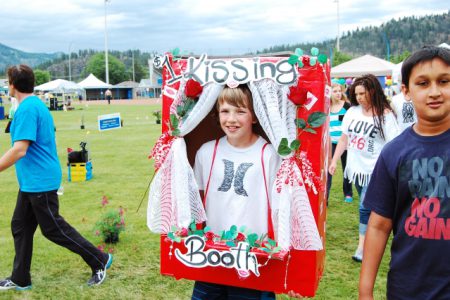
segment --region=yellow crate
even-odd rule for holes
[[[92,178],[92,165],[89,161],[88,163],[72,163],[68,164],[68,181],[73,182],[79,182],[89,180]]]

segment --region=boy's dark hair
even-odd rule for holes
[[[33,70],[29,66],[21,64],[22,65],[17,65],[9,67],[7,71],[8,78],[9,84],[14,85],[16,90],[22,93],[33,93],[34,91],[35,78]]]
[[[385,109],[392,110],[382,88],[380,83],[377,78],[377,77],[371,74],[367,74],[356,78],[350,88],[350,100],[352,105],[359,105],[355,93],[355,88],[358,86],[362,86],[365,88],[366,92],[370,98],[371,103],[374,122],[375,126],[379,128],[381,136],[384,140],[385,136],[382,126],[384,122],[384,113]]]
[[[409,85],[409,79],[413,68],[418,64],[424,62],[433,60],[435,58],[439,58],[443,60],[447,65],[450,65],[450,50],[442,47],[432,46],[424,46],[423,48],[415,52],[406,59],[403,64],[401,70],[402,82],[407,88]]]

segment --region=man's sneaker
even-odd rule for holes
[[[344,201],[347,203],[351,203],[353,200],[352,196],[345,196]]]
[[[14,283],[10,278],[7,278],[0,281],[0,290],[6,290],[13,289],[19,291],[23,291],[28,290],[32,288],[32,285],[27,285],[29,286],[22,287]]]
[[[352,257],[353,260],[357,262],[362,262],[363,258],[363,249],[357,249],[355,252],[355,253]]]
[[[109,269],[112,264],[113,260],[113,256],[110,254],[108,254],[108,259],[106,264],[104,268],[103,269],[99,269],[94,272],[92,276],[89,280],[87,284],[90,286],[100,285],[106,278],[106,270]]]

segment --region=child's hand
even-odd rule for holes
[[[335,175],[334,174],[336,170],[336,162],[332,161],[329,167],[329,172],[331,175]]]
[[[304,297],[299,294],[294,292],[294,290],[293,292],[292,290],[288,292],[288,296],[291,297],[299,299],[304,299]]]

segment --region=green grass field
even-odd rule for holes
[[[151,233],[146,226],[147,197],[140,210],[136,211],[153,173],[153,164],[147,157],[161,130],[161,125],[156,125],[152,112],[161,108],[157,105],[95,105],[85,106],[76,105],[76,110],[67,112],[51,112],[55,120],[58,152],[63,172],[64,195],[60,197],[60,214],[85,237],[96,245],[102,245],[101,239],[94,234],[93,227],[103,211],[101,201],[104,194],[109,200],[108,208],[125,207],[126,229],[120,236],[120,243],[108,247],[113,251],[115,259],[104,284],[94,288],[87,287],[86,282],[90,276],[90,270],[80,257],[48,241],[38,230],[35,235],[32,270],[33,290],[25,292],[6,291],[0,292],[0,299],[189,299],[192,289],[192,282],[159,275],[159,236]],[[360,264],[353,262],[351,257],[357,245],[358,227],[358,197],[350,204],[344,203],[342,193],[342,173],[340,169],[334,178],[328,212],[325,272],[318,289],[315,299],[356,299]],[[14,254],[10,223],[13,212],[18,188],[14,167],[0,173],[1,190],[0,231],[0,277],[10,276]],[[93,166],[93,179],[86,182],[67,182],[67,147],[78,150],[80,141],[87,141]],[[121,129],[99,132],[97,128],[97,115],[120,112],[125,125]],[[376,285],[375,298],[384,300],[388,257],[384,258]],[[3,133],[7,122],[3,119],[0,123],[0,156],[10,148],[10,136]],[[80,130],[82,115],[87,130]],[[277,296],[277,299],[288,299],[288,296]]]

